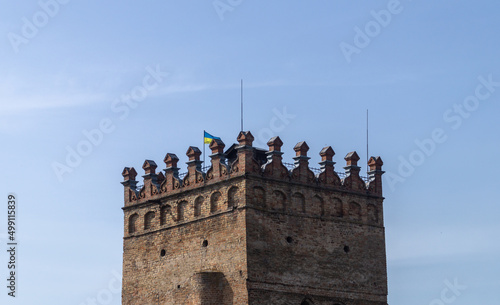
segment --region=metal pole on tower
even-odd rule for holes
[[[241,94],[240,98],[241,102],[240,102],[241,104],[240,106],[241,110],[241,131],[243,131],[243,79],[241,79]]]
[[[241,130],[242,132],[244,127],[243,122],[243,79],[241,79],[241,93],[240,100],[241,116]]]
[[[369,154],[369,112],[367,108],[366,115],[366,147],[367,163],[368,163],[370,157]]]

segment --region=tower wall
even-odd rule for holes
[[[369,178],[360,178],[357,163],[359,159],[355,151],[346,155],[345,173],[335,173],[333,158],[335,154],[331,147],[325,147],[321,152],[320,170],[309,169],[308,145],[303,141],[294,147],[296,154],[291,168],[282,162],[281,140],[277,137],[270,139],[268,151],[252,148],[253,137],[250,132],[240,132],[238,143],[223,153],[224,144],[220,139],[211,142],[211,165],[206,171],[202,171],[199,148],[191,147],[187,150],[188,172],[180,175],[175,154],[167,154],[165,173],[156,173],[157,164],[149,159],[144,162],[144,185],[137,187],[135,168],[125,168],[123,172],[125,190],[123,279],[122,304],[220,304],[224,305],[265,304],[356,304],[387,305],[387,283],[381,175],[382,159],[373,157],[369,161]]]
[[[248,184],[247,190],[253,187],[266,189],[266,207],[252,207],[247,210],[248,276],[249,304],[300,304],[308,296],[315,304],[365,304],[382,305],[387,303],[387,282],[384,231],[382,223],[382,200],[375,198],[270,180],[253,179]],[[360,214],[349,215],[349,203],[356,203],[361,207]],[[368,213],[368,206],[377,207],[377,216]],[[342,206],[341,211],[337,210],[336,204]],[[281,202],[278,207],[275,202]]]
[[[220,183],[212,187],[193,191],[180,195],[165,198],[158,202],[151,202],[125,209],[126,229],[131,215],[136,213],[142,221],[138,222],[139,230],[135,233],[125,233],[124,246],[123,279],[123,304],[171,304],[213,304],[207,300],[218,299],[226,301],[218,304],[247,304],[246,279],[247,270],[246,257],[246,210],[229,208],[224,196],[229,188]],[[210,213],[210,206],[206,199],[202,206],[200,215],[195,216],[194,209],[196,198],[209,198],[214,192],[220,192],[223,197],[220,201],[221,205],[217,212]],[[144,229],[145,214],[152,212],[156,214],[149,229]],[[213,291],[212,280],[217,279],[220,289]],[[179,211],[182,207],[184,216],[179,220]],[[243,189],[235,180],[231,187],[238,185]]]

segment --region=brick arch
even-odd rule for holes
[[[168,215],[171,214],[171,206],[167,204],[167,205],[162,206],[160,209],[160,224],[161,226],[166,225],[169,219],[168,220]]]
[[[283,211],[285,210],[286,206],[286,197],[284,193],[278,190],[274,190],[272,194],[272,200],[270,200],[269,205],[272,210]]]
[[[368,221],[374,223],[378,224],[379,222],[379,216],[378,209],[376,205],[371,203],[367,205],[367,207]]]
[[[356,202],[352,201],[349,204],[349,214],[348,214],[350,219],[360,221],[362,220],[362,209],[360,204]]]
[[[199,196],[195,199],[194,204],[194,216],[197,217],[202,215],[203,213],[203,207],[205,200],[203,196]]]
[[[228,192],[228,208],[232,208],[233,207],[238,206],[239,202],[239,188],[235,186],[234,186],[230,188]]]
[[[331,216],[338,217],[344,217],[344,203],[341,198],[333,197],[332,200],[332,212]]]
[[[130,233],[134,233],[137,231],[137,227],[139,218],[139,215],[136,213],[135,213],[131,215],[128,220],[128,232]]]
[[[266,208],[266,194],[264,188],[263,188],[259,186],[255,186],[253,189],[253,196],[252,201],[254,206]]]
[[[236,304],[234,298],[234,293],[225,275],[221,272],[203,272],[194,274],[191,279],[192,289],[191,297],[194,302],[189,304],[227,304]],[[186,304],[183,301],[182,304]]]
[[[314,215],[319,215],[317,216],[324,215],[324,201],[322,197],[318,195],[314,195],[312,199],[311,205],[310,208],[311,211],[309,212],[312,213]]]
[[[298,192],[297,192],[293,194],[292,197],[291,209],[293,212],[304,213],[306,212],[305,202],[305,198],[303,194]]]
[[[218,211],[222,208],[222,204],[223,200],[221,192],[217,191],[216,191],[211,195],[210,200],[210,212],[213,213]]]
[[[188,206],[188,202],[185,200],[181,201],[177,204],[177,221],[182,221],[186,219],[186,211]]]
[[[344,215],[344,206],[343,202],[340,198],[334,197],[333,197],[328,207],[326,207],[324,208],[328,210],[328,216],[339,217],[343,217]]]
[[[151,229],[154,225],[155,212],[154,211],[150,211],[146,213],[144,217],[144,229],[146,230]]]
[[[314,305],[314,304],[311,299],[307,298],[306,298],[299,304],[302,305]]]

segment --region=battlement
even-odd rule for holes
[[[321,160],[319,169],[309,167],[309,159],[308,155],[309,147],[305,141],[300,142],[294,147],[295,155],[293,164],[283,162],[281,148],[283,143],[279,137],[273,137],[266,143],[269,147],[267,151],[252,146],[254,138],[250,131],[241,131],[237,138],[238,143],[231,146],[228,150],[224,152],[225,145],[222,140],[216,139],[211,142],[209,147],[212,153],[210,157],[210,166],[202,167],[203,161],[200,160],[201,152],[199,148],[190,146],[186,153],[189,159],[186,173],[180,174],[177,166],[179,159],[174,153],[168,153],[164,159],[166,166],[163,172],[156,173],[157,165],[153,160],[146,160],[142,166],[145,172],[143,184],[138,187],[137,174],[136,169],[127,167],[123,171],[125,194],[125,206],[159,199],[168,195],[202,187],[240,176],[254,176],[300,184],[312,185],[344,191],[360,193],[376,197],[382,197],[382,167],[383,163],[381,157],[371,157],[368,163],[369,168],[368,177],[360,177],[359,156],[355,151],[347,154],[345,158],[346,162],[343,173],[335,171],[333,158],[335,153],[331,146],[327,146],[320,151]]]

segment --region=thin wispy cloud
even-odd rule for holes
[[[41,96],[28,96],[8,95],[0,94],[0,98],[3,102],[0,106],[0,111],[3,115],[7,115],[29,111],[33,111],[45,109],[63,108],[70,107],[80,106],[93,103],[101,102],[106,100],[106,95],[102,94],[87,94],[82,93],[78,94],[45,95]]]
[[[191,83],[188,81],[177,81],[177,83],[168,85],[152,93],[152,95],[157,97],[179,93],[184,93],[205,91],[212,90],[223,90],[240,89],[240,81],[239,79],[232,83]],[[274,87],[285,86],[292,85],[282,80],[270,80],[272,81],[260,82],[244,82],[244,88],[255,88]]]

